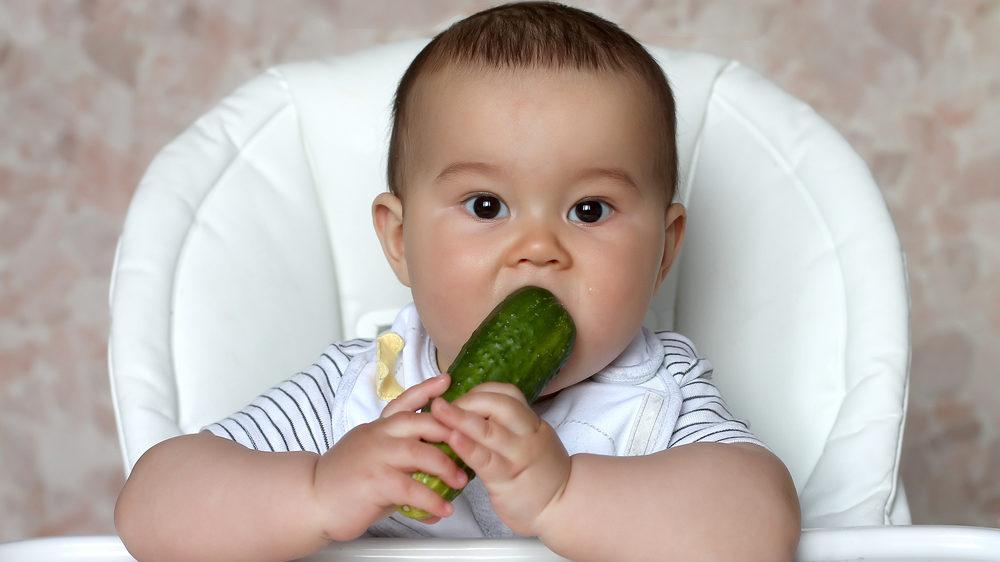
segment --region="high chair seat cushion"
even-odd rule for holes
[[[384,189],[392,94],[403,71],[426,41],[418,39],[324,60],[287,64],[268,70],[220,102],[156,155],[135,193],[116,252],[110,295],[109,371],[126,472],[150,446],[168,437],[192,432],[243,407],[257,394],[309,365],[331,341],[376,335],[410,299],[409,290],[394,279],[371,227],[371,199]],[[648,313],[648,326],[684,332],[715,365],[715,379],[729,405],[787,464],[801,497],[805,527],[908,523],[908,512],[898,479],[899,450],[907,396],[908,308],[902,252],[883,200],[863,161],[816,112],[739,63],[703,54],[648,47],[666,70],[677,100],[681,184],[677,198],[689,208],[686,247]]]

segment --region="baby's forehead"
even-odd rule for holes
[[[549,179],[561,178],[592,166],[627,169],[634,175],[648,175],[651,156],[657,149],[660,139],[647,111],[637,109],[635,96],[622,94],[620,88],[575,88],[573,79],[554,88],[528,86],[507,88],[503,79],[479,73],[467,75],[461,88],[452,82],[453,89],[447,90],[447,77],[425,92],[425,100],[413,108],[417,114],[410,124],[411,164],[418,177],[427,178],[438,174],[454,162],[489,162],[511,170],[509,178],[530,173],[537,179],[548,174]],[[553,76],[542,73],[534,73],[534,80]],[[494,178],[505,174],[493,173]]]
[[[474,107],[480,109],[495,107],[499,109],[519,104],[530,105],[585,94],[595,107],[613,108],[634,115],[641,115],[640,119],[648,123],[661,121],[662,112],[656,95],[651,86],[638,75],[622,70],[608,70],[540,67],[473,67],[467,64],[453,65],[426,73],[417,80],[408,102],[406,126],[413,126],[427,119],[440,119],[450,116],[464,108]],[[550,103],[546,107],[556,109],[559,105]]]
[[[638,176],[660,177],[664,164],[655,155],[667,148],[662,113],[657,107],[649,86],[640,79],[622,72],[549,68],[485,68],[449,67],[429,74],[410,100],[404,126],[407,178],[427,178],[435,175],[453,161],[521,162],[521,166],[559,167],[567,172],[595,164],[628,169]]]

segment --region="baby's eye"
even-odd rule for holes
[[[596,223],[605,220],[611,215],[612,211],[611,207],[603,201],[593,199],[578,202],[571,210],[568,215],[570,220],[588,223]]]
[[[464,201],[463,204],[466,209],[477,217],[483,219],[488,219],[503,218],[509,215],[509,211],[506,205],[495,196],[488,194],[478,194]]]

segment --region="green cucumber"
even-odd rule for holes
[[[483,321],[467,341],[448,370],[452,382],[441,398],[451,402],[465,394],[476,385],[490,381],[510,383],[518,387],[530,404],[536,399],[546,385],[564,365],[572,350],[575,338],[575,326],[569,314],[552,293],[543,288],[528,286],[517,290],[504,299]],[[412,477],[426,485],[450,502],[461,493],[461,489],[453,489],[436,476],[416,471]],[[475,472],[465,464],[447,444],[436,443],[468,476],[470,482],[475,476]],[[409,506],[399,506],[396,511],[419,521],[431,515],[423,510]]]

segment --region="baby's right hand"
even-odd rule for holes
[[[385,407],[379,419],[356,427],[350,431],[319,459],[315,470],[313,492],[325,536],[330,540],[341,541],[354,539],[364,533],[369,526],[388,515],[399,505],[409,505],[424,510],[436,517],[425,519],[423,523],[432,523],[452,514],[452,505],[410,475],[416,471],[438,475],[451,487],[461,489],[467,482],[467,476],[449,457],[429,443],[446,441],[451,431],[429,414],[415,412],[446,391],[450,383],[449,375],[440,375],[407,389]]]

